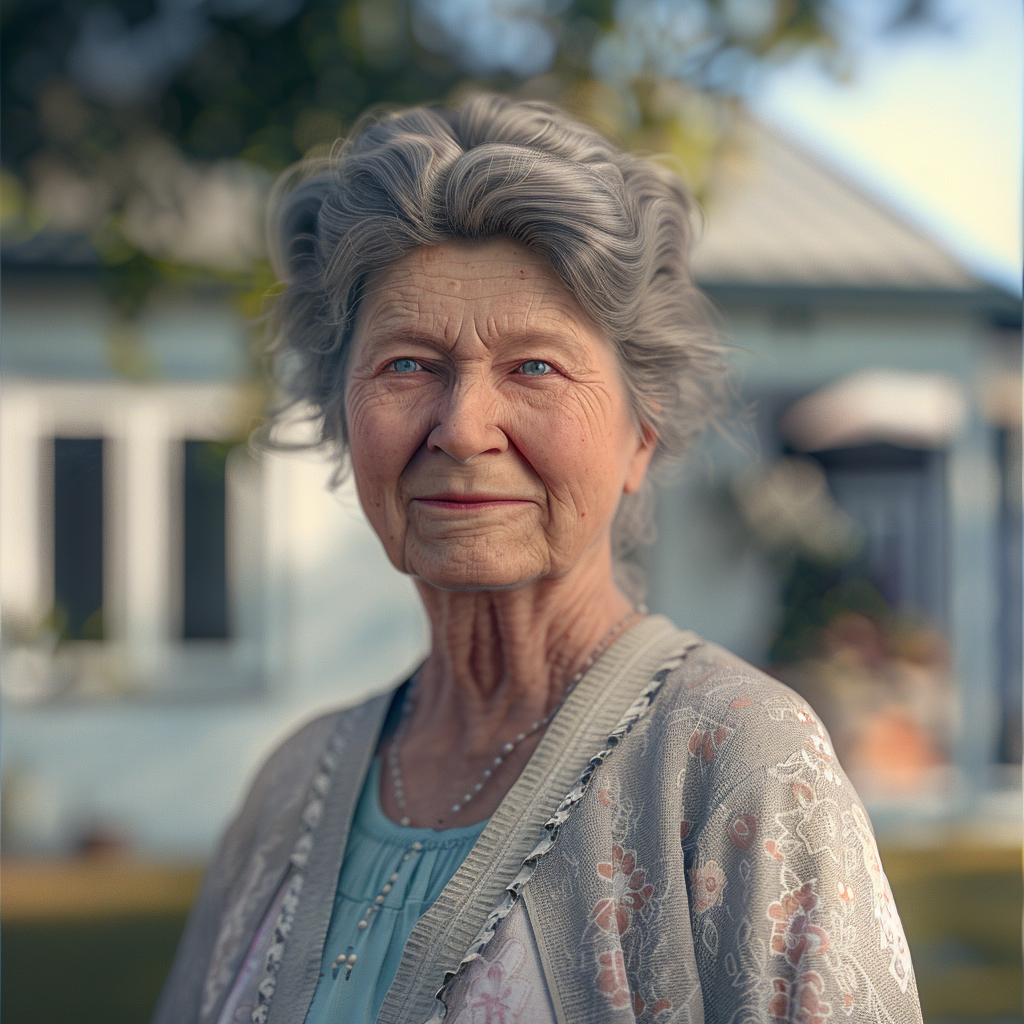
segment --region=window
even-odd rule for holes
[[[226,639],[229,635],[226,530],[226,466],[230,445],[208,441],[186,440],[184,444],[183,505],[183,598],[182,635],[184,639]]]
[[[25,704],[67,697],[125,697],[136,694],[208,697],[247,693],[263,684],[268,647],[263,620],[266,589],[264,559],[266,495],[261,464],[239,443],[239,390],[229,385],[19,381],[5,383],[5,401],[0,407],[0,545],[4,570],[0,578],[0,595],[5,624],[0,693]]]
[[[1001,429],[996,436],[1001,467],[999,534],[997,571],[999,584],[999,620],[997,628],[1002,719],[1000,741],[1000,760],[1007,763],[1020,763],[1022,751],[1022,557],[1022,549],[1021,466],[1021,430],[1017,429]]]
[[[784,590],[785,612],[773,652],[781,678],[808,699],[829,731],[836,755],[859,789],[871,799],[903,799],[928,793],[939,797],[949,791],[956,733],[956,696],[944,628],[947,611],[946,453],[880,443],[815,452],[838,507],[859,526],[859,549],[841,562],[795,556]]]
[[[62,640],[103,640],[104,570],[104,441],[100,438],[58,438],[53,440],[53,558],[54,628]]]
[[[884,443],[814,453],[825,469],[830,488],[841,508],[859,524],[864,532],[863,558],[868,575],[891,608],[913,608],[926,613],[932,622],[941,627],[946,621],[946,499],[945,456],[944,452],[904,448]]]

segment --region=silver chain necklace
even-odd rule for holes
[[[516,748],[524,740],[546,726],[565,702],[576,686],[631,618],[648,614],[646,606],[639,604],[613,626],[594,649],[581,669],[570,682],[556,707],[547,715],[531,724],[528,730],[520,733],[512,741],[506,742],[470,792],[451,808],[452,813],[458,812],[480,792],[493,773]],[[406,848],[397,866],[358,922],[356,932],[346,950],[332,962],[332,977],[337,978],[342,967],[346,967],[345,980],[349,980],[358,958],[356,946],[360,935],[366,932],[394,886],[398,882],[404,865],[422,853],[425,848],[423,842],[415,841]],[[388,749],[388,763],[395,801],[402,815],[400,825],[410,827],[398,751],[407,729],[414,705],[411,692],[407,694],[401,713],[401,717]]]
[[[570,682],[557,705],[544,717],[532,723],[528,729],[518,734],[514,739],[503,744],[499,751],[473,788],[451,807],[451,813],[457,813],[476,797],[496,770],[515,750],[519,744],[545,727],[563,705],[582,678],[625,626],[634,616],[647,614],[646,606],[640,605],[633,608],[608,631],[591,653],[583,666]],[[389,746],[387,757],[394,798],[401,813],[400,825],[410,826],[398,751],[408,726],[415,704],[410,691],[404,703],[400,722]]]

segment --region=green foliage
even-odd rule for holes
[[[76,61],[84,27],[99,9],[98,0],[9,0],[2,15],[0,108],[3,161],[3,223],[6,244],[43,234],[90,239],[104,266],[111,303],[124,318],[131,319],[162,280],[181,279],[181,266],[246,292],[266,285],[267,269],[254,257],[221,263],[196,251],[146,243],[139,231],[138,194],[155,191],[159,216],[179,214],[182,198],[154,179],[152,152],[165,168],[173,158],[196,175],[216,161],[239,161],[264,181],[304,155],[325,152],[368,105],[436,102],[470,85],[559,100],[627,144],[672,154],[698,190],[708,181],[716,159],[729,149],[737,93],[751,68],[813,46],[826,55],[841,50],[831,27],[837,21],[838,0],[767,0],[762,4],[704,0],[704,26],[682,64],[650,37],[647,13],[628,24],[616,24],[612,0],[577,0],[551,5],[541,20],[557,43],[550,72],[526,83],[507,73],[469,81],[455,43],[427,46],[417,39],[411,7],[426,0],[301,0],[274,25],[256,11],[230,16],[213,0],[189,6],[203,26],[197,43],[148,94],[101,100]],[[176,7],[172,0],[115,0],[103,8],[129,28],[150,25]],[[643,53],[642,63],[594,76],[595,46],[615,54],[617,45]],[[897,0],[897,13],[908,17],[924,6],[920,0]],[[758,25],[735,20],[737,11],[762,11]]]
[[[798,555],[794,557],[782,593],[783,614],[781,623],[769,652],[769,661],[775,665],[788,665],[823,653],[824,632],[841,614],[851,612],[865,617],[880,625],[886,624],[891,616],[888,604],[857,563],[841,566],[827,564]]]
[[[51,635],[60,643],[78,640],[103,640],[105,636],[102,609],[97,609],[85,619],[78,631],[71,629],[68,613],[59,603],[55,603],[48,614],[33,632],[32,639],[38,641],[41,636],[47,634]]]
[[[4,964],[2,997],[6,1020],[13,1024],[54,1024],[72,1021],[82,1024],[144,1024],[150,1017],[174,954],[184,922],[184,914],[140,913],[115,917],[5,922],[1,946]],[[61,980],[55,983],[45,965],[62,964]]]
[[[200,443],[195,449],[194,464],[197,474],[208,482],[216,484],[222,484],[225,476],[225,468],[228,457],[232,449],[243,441],[219,442],[209,441]]]

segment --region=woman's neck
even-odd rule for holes
[[[561,701],[569,684],[589,660],[635,620],[632,607],[613,583],[610,564],[557,580],[546,580],[508,591],[441,591],[422,583],[418,585],[431,625],[432,650],[418,677],[412,729],[440,730],[451,737],[465,757],[491,753],[496,745],[551,712]]]
[[[399,801],[397,784],[382,780],[381,805],[392,820],[446,829],[478,822],[493,813],[524,767],[544,734],[545,719],[557,708],[575,677],[637,620],[638,614],[613,583],[610,554],[591,568],[579,565],[570,575],[556,580],[544,580],[506,591],[442,591],[419,581],[417,585],[432,627],[432,649],[416,680],[407,721],[386,741],[391,777],[398,770],[404,799]]]

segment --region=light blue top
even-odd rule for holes
[[[386,817],[379,803],[380,759],[373,759],[352,821],[322,958],[320,978],[304,1024],[373,1024],[396,973],[406,941],[419,918],[430,908],[469,852],[487,822],[443,831],[399,826]],[[387,883],[391,888],[362,931],[358,926]],[[353,952],[357,958],[349,977],[347,965],[332,969],[337,956]],[[405,859],[415,842],[423,846]],[[396,872],[397,881],[388,882]]]

